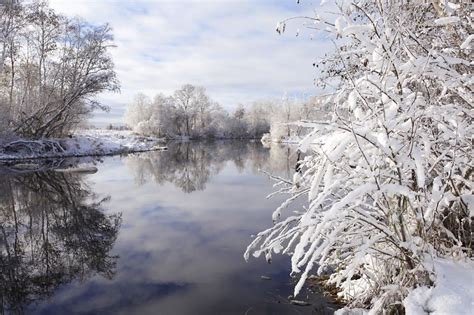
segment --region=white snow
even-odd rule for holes
[[[302,141],[301,137],[296,136],[292,136],[288,137],[288,136],[277,138],[272,138],[270,133],[266,133],[262,136],[261,141],[264,144],[270,145],[268,144],[273,143],[292,144],[298,144]]]
[[[434,21],[436,25],[445,25],[459,22],[460,20],[460,18],[456,16],[451,16],[453,17],[445,17],[439,18]]]
[[[325,33],[332,33],[335,50],[317,64],[324,70],[316,82],[328,93],[315,105],[326,110],[326,115],[302,117],[300,121],[288,111],[273,121],[269,135],[264,136],[263,142],[293,142],[292,135],[300,135],[298,148],[305,156],[295,180],[280,180],[276,193],[291,194],[274,213],[274,226],[260,233],[248,247],[245,255],[272,252],[275,248],[291,255],[291,275],[299,278],[294,291],[296,296],[309,275],[322,268],[329,267],[333,270],[328,281],[337,287],[350,308],[371,308],[366,310],[358,309],[359,314],[382,314],[406,301],[407,314],[474,314],[473,295],[474,282],[470,232],[474,210],[472,167],[472,126],[470,113],[472,108],[472,62],[469,55],[473,40],[469,19],[471,15],[465,7],[444,3],[435,9],[431,3],[411,2],[402,7],[382,4],[384,11],[374,1],[361,1],[369,10],[349,1],[339,1],[335,14],[326,21]],[[303,207],[291,213],[289,202],[299,194],[308,198]],[[293,132],[289,125],[302,128],[303,133]],[[459,262],[462,255],[469,256],[470,263]],[[461,224],[446,221],[451,215]],[[421,19],[412,19],[419,14]],[[340,312],[350,314],[347,309]]]
[[[434,271],[436,278],[434,287],[420,287],[414,290],[405,298],[404,303],[407,314],[420,315],[428,314],[433,315],[442,315],[455,314],[460,315],[467,314],[471,314],[474,309],[474,261],[468,261],[454,262],[443,259],[434,259]]]
[[[403,302],[405,309],[407,315],[470,315],[474,309],[474,261],[468,261],[454,262],[439,258],[434,260],[433,267],[436,280],[434,287],[421,286],[410,292]],[[335,312],[336,315],[369,315],[373,313],[371,310],[343,308]]]
[[[137,136],[130,131],[104,130],[83,130],[78,132],[70,138],[53,139],[35,140],[37,141],[20,140],[14,141],[0,145],[0,161],[42,158],[67,157],[111,155],[116,154],[166,149],[161,139],[151,137]],[[54,144],[53,148],[46,148],[50,144]],[[14,149],[11,148],[14,144]]]
[[[470,34],[460,46],[461,49],[465,49],[470,47],[470,45],[471,41],[474,39],[474,34]]]

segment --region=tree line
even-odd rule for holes
[[[233,139],[238,138],[242,139],[246,138],[259,139],[266,133],[270,133],[271,137],[278,141],[293,136],[302,134],[302,128],[296,128],[290,123],[300,120],[308,120],[325,116],[326,108],[322,106],[321,98],[313,97],[303,101],[291,100],[286,96],[281,100],[267,100],[254,102],[246,106],[239,104],[234,111],[230,112],[209,97],[204,87],[185,84],[169,96],[159,93],[153,99],[142,93],[137,94],[134,99],[128,106],[124,117],[127,124],[133,131],[139,134],[170,138],[190,138],[194,139],[207,138],[228,138]]]
[[[107,109],[95,100],[94,96],[103,91],[117,91],[119,86],[112,59],[109,53],[110,48],[114,46],[110,25],[93,25],[79,18],[69,18],[57,13],[44,1],[36,1],[25,3],[15,0],[8,0],[0,3],[0,136],[16,135],[32,139],[51,137],[59,137],[67,135],[87,118],[94,109]]]

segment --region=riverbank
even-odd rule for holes
[[[303,138],[296,136],[288,137],[272,138],[270,133],[266,133],[262,136],[261,141],[264,144],[276,143],[287,144],[299,144],[302,140]]]
[[[0,162],[7,162],[11,161],[50,158],[82,157],[87,156],[101,156],[160,150],[166,150],[165,140],[160,138],[140,136],[134,134],[130,131],[124,130],[82,130],[67,138],[34,140],[16,139],[0,144]]]

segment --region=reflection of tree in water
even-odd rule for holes
[[[222,169],[227,161],[232,161],[240,172],[247,168],[255,173],[262,169],[288,177],[292,176],[292,172],[296,161],[294,154],[288,148],[277,145],[272,145],[271,149],[265,148],[258,142],[242,141],[217,141],[205,142],[200,141],[196,142],[180,142],[168,144],[168,151],[149,152],[127,157],[126,164],[133,172],[139,184],[144,184],[150,177],[158,184],[169,182],[174,184],[185,192],[189,193],[198,190],[203,190],[212,176],[218,174]]]
[[[75,279],[82,279],[97,274],[110,278],[115,274],[116,257],[110,256],[109,252],[114,244],[121,221],[120,215],[107,216],[101,211],[102,204],[107,198],[100,200],[90,192],[77,175],[52,172],[42,172],[18,175],[3,175],[0,189],[0,313],[22,313],[28,304],[51,295],[59,286]]]

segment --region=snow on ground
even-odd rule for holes
[[[474,308],[474,261],[460,262],[455,262],[443,259],[436,259],[434,262],[434,271],[436,275],[435,286],[430,288],[426,287],[420,287],[412,291],[404,301],[407,314],[423,315],[427,314],[434,315],[445,315],[454,314],[458,315],[469,314],[473,314]]]
[[[434,287],[423,286],[415,289],[407,296],[403,302],[405,309],[407,315],[469,315],[473,314],[474,306],[474,260],[456,262],[439,258],[430,264],[435,276]],[[336,312],[337,315],[368,315],[372,314],[369,310],[344,308]]]
[[[276,138],[272,138],[270,134],[268,133],[266,133],[262,136],[261,141],[264,144],[274,143],[291,144],[300,144],[302,140],[302,138],[297,136],[284,137]]]
[[[162,139],[134,135],[131,131],[103,130],[83,130],[75,133],[71,138],[51,139],[46,139],[33,141],[25,140],[17,140],[6,143],[0,146],[0,161],[7,161],[27,159],[66,157],[94,156],[119,154],[126,153],[166,149]]]

